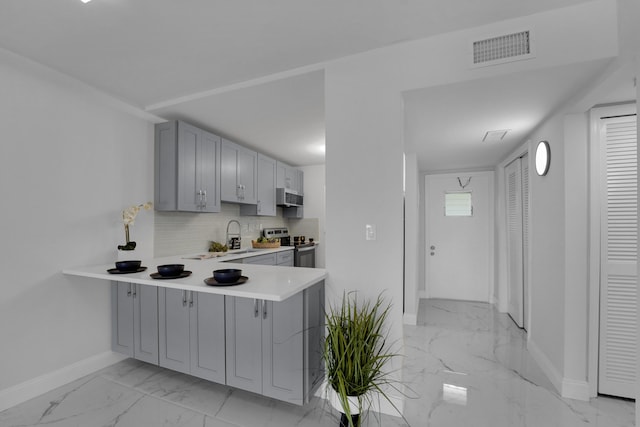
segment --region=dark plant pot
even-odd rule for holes
[[[360,414],[357,414],[351,415],[352,424],[350,425],[349,422],[347,415],[345,413],[341,413],[340,425],[338,426],[343,427],[352,427],[350,426],[356,427],[360,427]]]

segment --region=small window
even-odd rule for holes
[[[459,217],[462,216],[472,216],[473,212],[472,201],[472,192],[447,192],[445,195],[445,216]]]

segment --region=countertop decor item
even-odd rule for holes
[[[220,282],[218,281],[213,277],[208,278],[204,280],[204,283],[210,286],[233,286],[243,284],[247,282],[249,277],[245,276],[240,276],[238,279],[232,282]]]
[[[218,269],[213,271],[213,277],[217,282],[222,283],[230,283],[235,282],[241,277],[242,269],[226,268],[228,269]]]
[[[161,265],[158,265],[157,268],[158,273],[162,276],[166,276],[173,277],[179,276],[184,270],[184,264],[165,264]]]
[[[397,355],[388,349],[385,325],[390,309],[390,304],[386,304],[381,294],[374,303],[367,299],[358,300],[356,292],[344,293],[340,306],[330,308],[326,315],[326,335],[323,353],[326,371],[328,400],[332,402],[341,413],[340,427],[359,427],[362,421],[361,414],[371,406],[374,393],[386,400],[402,415],[396,406],[386,393],[389,387],[399,391],[388,371],[387,362]]]
[[[152,202],[148,202],[143,204],[130,206],[122,211],[122,217],[125,231],[126,245],[118,245],[118,250],[125,251],[131,251],[135,249],[136,245],[136,241],[130,241],[129,226],[134,224],[134,221],[140,209],[149,210],[153,207]]]

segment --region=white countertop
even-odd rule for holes
[[[182,256],[142,259],[142,266],[148,267],[146,271],[137,273],[123,274],[111,274],[106,271],[115,267],[114,263],[65,269],[64,274],[105,280],[140,284],[184,290],[277,301],[282,301],[326,278],[326,269],[259,265],[233,263],[233,261],[248,257],[293,249],[292,247],[282,247],[277,249],[263,249],[241,254],[234,254],[233,250],[223,257],[203,259],[187,259]],[[224,268],[242,268],[242,275],[248,277],[248,281],[244,284],[231,286],[209,286],[204,283],[205,279],[212,277],[214,270]],[[157,272],[158,265],[175,263],[184,264],[186,270],[193,272],[190,276],[179,279],[152,279],[149,274]]]

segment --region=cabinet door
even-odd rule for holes
[[[238,184],[241,186],[239,202],[249,204],[257,204],[257,152],[238,146],[238,171],[237,169]]]
[[[263,322],[262,327],[263,334],[262,359],[262,393],[266,396],[302,405],[304,396],[303,389],[304,374],[303,303],[303,292],[300,292],[282,302],[264,301],[265,306],[262,313]]]
[[[226,375],[225,368],[225,299],[223,295],[218,295],[205,293],[191,292],[193,304],[190,310],[190,336],[191,374],[208,380],[224,384]]]
[[[176,143],[177,133],[177,122],[173,121],[164,123],[157,124],[155,128],[155,151],[154,155],[155,159],[154,165],[155,169],[154,208],[159,211],[175,211],[177,208],[177,202],[176,198],[177,192],[177,147]]]
[[[291,167],[286,164],[279,161],[277,161],[276,164],[276,187],[279,188],[289,188],[287,187],[286,186],[286,169]]]
[[[258,198],[257,202],[258,208],[258,215],[269,216],[276,216],[276,161],[264,155],[258,154],[258,178],[257,182],[258,192]]]
[[[178,126],[178,210],[189,211],[199,211],[201,203],[200,184],[197,165],[199,164],[198,151],[198,147],[201,141],[201,130],[195,127],[179,121]]]
[[[226,324],[226,377],[228,385],[253,392],[262,393],[261,318],[261,301],[247,298],[225,296]]]
[[[294,250],[286,250],[288,251],[278,252],[276,254],[276,265],[281,266],[289,266],[293,267],[294,265]]]
[[[159,365],[171,369],[189,374],[190,358],[189,352],[190,348],[189,342],[190,338],[189,326],[190,316],[188,296],[188,292],[180,290],[168,288],[161,288],[159,294]]]
[[[239,200],[239,192],[237,174],[238,151],[236,144],[222,138],[221,149],[221,201],[236,202]]]
[[[220,179],[219,175],[220,155],[220,138],[217,136],[208,132],[202,131],[201,143],[198,150],[197,155],[199,162],[198,167],[199,183],[199,187],[202,192],[201,197],[201,204],[200,211],[205,212],[220,212]]]
[[[132,294],[134,285],[128,283],[112,282],[111,289],[112,328],[112,350],[130,357],[134,356],[134,313]]]
[[[133,295],[134,307],[134,358],[150,363],[158,364],[159,360],[158,347],[158,288],[154,286],[142,285],[137,284],[132,286],[134,291]]]

